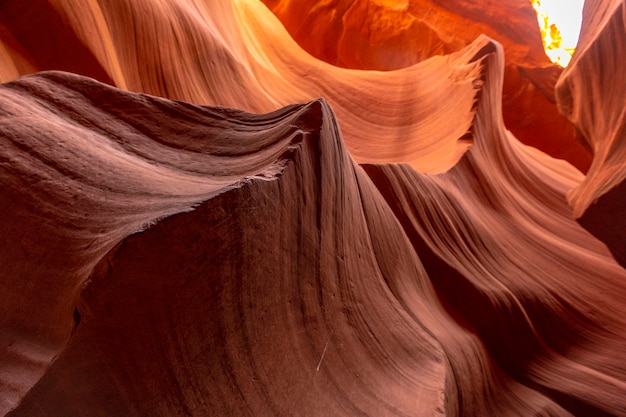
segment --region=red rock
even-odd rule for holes
[[[626,75],[618,52],[626,49],[626,6],[623,1],[611,1],[601,2],[592,0],[585,2],[583,26],[577,51],[570,65],[564,72],[558,82],[556,91],[559,109],[577,128],[582,139],[593,152],[594,158],[588,174],[582,184],[570,193],[570,202],[574,209],[575,216],[579,217],[592,202],[626,178],[626,148],[623,144],[626,136],[626,116],[622,99],[626,94]]]
[[[504,122],[519,140],[560,159],[566,159],[584,172],[589,168],[591,156],[576,139],[573,128],[559,113],[554,103],[554,89],[559,67],[552,64],[544,53],[534,11],[528,0],[489,1],[393,0],[369,0],[357,1],[343,0],[317,1],[305,8],[299,0],[263,0],[281,20],[297,42],[312,55],[332,64],[348,68],[386,70],[403,68],[437,55],[443,55],[462,49],[483,33],[502,44],[506,53],[503,104]]]
[[[404,69],[384,72],[339,68],[303,53],[265,6],[256,1],[136,1],[111,3],[55,0],[31,6],[32,19],[43,22],[39,34],[49,34],[61,18],[64,41],[77,46],[70,70],[84,73],[42,72],[0,85],[0,184],[0,416],[291,415],[316,416],[497,415],[626,415],[625,317],[626,273],[605,245],[574,220],[596,198],[622,179],[620,102],[609,94],[622,88],[623,63],[603,52],[623,44],[623,1],[588,4],[579,53],[563,74],[530,58],[512,85],[502,46],[483,35],[469,41],[453,24],[446,42],[459,46],[440,57],[428,57],[438,46],[433,32],[426,58]],[[544,121],[524,109],[558,106],[583,136],[595,157],[589,175],[518,140],[503,121],[511,89],[523,84],[527,78],[537,92],[520,96],[519,118],[538,128]],[[10,28],[3,13],[0,48],[2,81],[61,62],[18,23]],[[502,24],[485,20],[476,7],[459,2],[459,13],[502,32]],[[621,231],[597,233],[615,252]],[[511,31],[512,44],[523,45],[523,35]],[[602,206],[619,213],[620,204]],[[395,26],[377,20],[386,31]],[[391,40],[408,38],[399,31]]]

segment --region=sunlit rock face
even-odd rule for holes
[[[551,63],[544,52],[535,13],[528,0],[489,1],[405,0],[373,0],[353,1],[349,0],[311,1],[309,7],[303,7],[300,0],[263,0],[282,21],[296,41],[311,54],[335,65],[350,68],[389,70],[407,67],[436,55],[443,55],[460,50],[483,33],[503,44],[505,51],[505,71],[503,97],[503,114],[506,125],[520,140],[538,148],[557,158],[568,160],[583,171],[587,170],[591,157],[578,142],[571,127],[554,106],[554,85],[562,69]]]
[[[86,42],[93,65],[81,73],[106,82],[109,77],[116,87],[199,104],[221,105],[256,112],[268,112],[290,104],[307,102],[324,96],[342,121],[341,129],[352,155],[359,162],[406,162],[422,172],[443,172],[455,164],[471,143],[470,129],[480,85],[479,79],[481,50],[489,41],[484,36],[456,54],[437,58],[426,65],[418,65],[395,72],[377,73],[343,69],[321,62],[302,51],[289,36],[280,23],[260,2],[252,1],[197,3],[170,0],[156,3],[151,0],[129,2],[102,7],[97,4],[69,0],[34,12],[41,19],[66,19],[75,32],[74,42]],[[11,3],[12,13],[21,16],[28,13],[28,7],[21,3]],[[55,69],[66,61],[39,64],[35,69]],[[41,25],[41,36],[53,36],[52,28]],[[450,123],[449,111],[455,114],[454,123]],[[99,27],[98,36],[92,36],[94,27]],[[103,67],[108,77],[101,76]],[[21,58],[28,59],[25,51]],[[370,111],[374,105],[378,112]]]
[[[123,2],[55,0],[0,4],[0,231],[0,416],[278,416],[461,416],[626,416],[626,271],[618,262],[624,231],[600,222],[623,212],[624,145],[624,65],[619,54],[626,38],[624,1],[588,1],[579,51],[562,75],[544,60],[530,6],[512,1],[478,6],[393,1],[309,4],[267,1],[280,20],[259,0],[135,0]],[[542,149],[572,150],[566,162],[520,142],[513,133],[533,134]],[[310,56],[288,33],[281,20],[305,49],[326,45],[325,56]],[[589,151],[576,148],[565,130],[576,131]],[[578,170],[590,154],[594,156],[588,175]],[[544,115],[558,106],[565,119]]]

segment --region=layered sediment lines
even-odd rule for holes
[[[18,229],[7,235],[6,260],[24,259],[4,282],[16,295],[7,310],[19,313],[29,299],[29,315],[13,314],[4,330],[14,341],[8,350],[13,371],[2,383],[18,394],[28,380],[33,386],[10,415],[169,415],[178,413],[234,415],[400,415],[429,414],[568,415],[582,409],[616,414],[623,409],[623,367],[612,358],[624,343],[622,302],[625,274],[604,248],[570,218],[565,194],[581,175],[565,163],[555,172],[551,159],[517,143],[498,123],[498,54],[495,48],[487,64],[486,87],[478,112],[475,132],[478,142],[452,171],[436,177],[417,173],[407,165],[356,165],[345,149],[333,113],[323,100],[262,116],[224,109],[200,107],[119,91],[87,79],[57,72],[33,76],[5,85],[2,95],[19,105],[2,107],[23,123],[3,127],[14,160],[2,178],[13,178],[3,204],[20,219],[6,218],[4,227]],[[34,136],[18,130],[37,120],[44,124]],[[8,247],[26,232],[37,233],[39,238],[21,238],[22,245]]]
[[[519,416],[625,416],[626,270],[612,257],[623,244],[623,230],[594,237],[575,220],[589,207],[616,212],[623,205],[588,206],[592,199],[619,191],[622,175],[623,109],[606,85],[623,86],[624,63],[605,51],[624,42],[624,2],[595,2],[586,8],[581,51],[560,79],[556,97],[563,112],[586,139],[595,159],[587,176],[570,164],[521,143],[505,126],[503,111],[507,67],[502,46],[485,36],[405,68],[387,72],[339,68],[304,53],[260,1],[144,1],[118,2],[54,0],[1,5],[0,60],[0,129],[0,416],[166,416],[177,415],[412,416],[416,415]],[[31,15],[43,34],[59,30],[59,38],[86,59],[66,60],[37,48],[36,36],[23,29],[22,15]],[[14,79],[29,72],[60,66],[75,73],[51,71]],[[609,59],[606,74],[592,61]]]
[[[248,176],[273,177],[283,166],[281,155],[287,151],[289,141],[300,134],[299,128],[280,112],[263,120],[276,126],[261,126],[256,130],[239,110],[214,110],[152,97],[126,94],[85,78],[65,73],[47,73],[4,85],[0,90],[2,109],[1,129],[2,133],[2,266],[2,404],[6,413],[42,374],[66,343],[77,323],[76,301],[94,267],[108,251],[129,235],[145,229],[162,217],[191,209],[197,204],[236,185]],[[239,147],[238,143],[249,146],[235,153],[222,150]]]
[[[488,39],[480,38],[461,51],[398,71],[390,72],[348,70],[330,65],[307,54],[293,41],[277,18],[258,0],[219,1],[183,0],[152,1],[141,0],[103,5],[75,0],[54,0],[51,7],[31,12],[41,19],[63,19],[74,30],[75,41],[84,43],[89,52],[87,59],[100,64],[84,71],[73,71],[107,82],[109,76],[116,87],[198,104],[226,106],[258,113],[269,112],[290,104],[307,102],[322,97],[331,104],[339,119],[346,143],[357,162],[406,162],[423,172],[443,172],[455,164],[470,144],[469,130],[475,109],[475,101],[480,85],[478,78],[480,51]],[[30,10],[25,3],[4,4],[5,16],[20,15]],[[66,69],[65,61],[39,64],[36,69]],[[40,36],[53,36],[52,28],[42,25]],[[19,57],[28,59],[28,49]],[[8,62],[17,67],[18,58]],[[16,46],[13,50],[14,56],[21,50]],[[100,66],[108,76],[102,76]]]
[[[591,156],[578,141],[570,124],[559,113],[555,105],[554,87],[562,69],[551,63],[544,53],[534,10],[528,0],[510,0],[503,2],[489,2],[434,0],[312,0],[304,8],[299,0],[262,0],[276,14],[300,46],[319,59],[345,68],[370,69],[389,71],[410,66],[434,56],[449,54],[462,49],[484,34],[502,44],[506,52],[503,91],[503,115],[507,127],[522,142],[538,148],[558,159],[566,159],[583,171],[589,168]]]
[[[594,156],[590,169],[584,180],[568,194],[568,200],[573,209],[574,216],[589,230],[605,242],[622,265],[626,265],[626,223],[622,214],[626,199],[626,112],[623,100],[626,95],[626,74],[620,53],[615,53],[626,49],[626,3],[622,1],[586,1],[584,12],[585,18],[578,47],[573,61],[560,78],[556,89],[557,103],[561,112],[575,125],[579,135]]]
[[[626,178],[626,108],[622,100],[626,95],[626,74],[621,56],[615,52],[626,50],[626,4],[622,1],[587,1],[585,5],[585,16],[587,20],[582,31],[579,45],[573,61],[559,80],[556,91],[560,110],[578,129],[582,139],[593,152],[594,158],[588,174],[582,184],[571,192],[570,199],[576,217],[580,217],[591,203],[621,182]]]

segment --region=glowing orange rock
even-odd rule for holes
[[[468,133],[475,109],[475,102],[480,86],[479,78],[481,50],[489,39],[483,37],[459,52],[445,57],[435,57],[426,65],[418,64],[395,72],[361,71],[338,68],[318,60],[305,53],[290,38],[280,23],[262,3],[253,0],[227,1],[198,4],[196,9],[188,2],[170,0],[157,3],[140,0],[104,8],[95,3],[87,3],[74,0],[58,0],[57,6],[66,16],[77,37],[87,44],[91,59],[101,63],[117,87],[195,103],[233,107],[255,112],[268,112],[295,102],[306,102],[322,96],[332,105],[340,120],[347,145],[357,162],[407,162],[421,172],[443,172],[455,164],[471,143]],[[93,27],[104,21],[106,25],[93,37]],[[447,123],[450,111],[455,114],[455,123]],[[102,78],[87,70],[86,75]]]
[[[623,415],[626,408],[626,306],[626,273],[606,247],[573,220],[596,197],[623,178],[623,62],[602,52],[624,46],[624,2],[598,1],[589,6],[581,51],[561,77],[557,94],[560,108],[582,134],[595,156],[589,175],[517,140],[504,123],[516,99],[525,104],[517,109],[521,121],[543,120],[559,70],[534,62],[535,46],[522,48],[528,8],[498,2],[491,16],[485,16],[485,7],[459,1],[458,10],[468,16],[433,30],[411,21],[413,3],[386,1],[355,4],[338,14],[368,17],[375,10],[383,44],[411,42],[410,30],[426,33],[424,57],[446,44],[454,48],[400,70],[382,71],[338,68],[303,52],[270,11],[257,0],[136,0],[121,2],[54,0],[27,5],[3,3],[0,32],[3,82],[28,72],[61,65],[123,89],[65,72],[46,72],[0,85],[0,414],[12,416],[279,415],[325,416],[488,415]],[[503,46],[483,35],[467,41],[462,30],[489,29],[512,36],[512,52],[532,63],[520,71],[505,60]],[[433,3],[424,24],[451,15],[454,6]],[[520,18],[519,31],[505,31],[505,10]],[[397,64],[404,54],[381,49],[381,58]],[[62,43],[55,46],[35,40],[58,33]],[[319,4],[320,16],[332,9],[328,2]],[[547,127],[537,138],[552,138]],[[35,29],[25,26],[28,21],[42,22]]]
[[[336,65],[351,68],[390,70],[409,66],[435,55],[441,55],[460,50],[483,33],[503,44],[506,56],[503,107],[505,124],[519,139],[556,157],[568,160],[585,172],[590,162],[590,155],[575,138],[574,131],[558,112],[554,104],[554,86],[561,69],[550,63],[543,50],[535,13],[527,0],[500,2],[445,1],[427,0],[383,2],[370,0],[364,1],[336,0],[315,2],[304,8],[298,0],[264,0],[302,47],[314,56]]]

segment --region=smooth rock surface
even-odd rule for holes
[[[555,105],[554,86],[562,69],[550,62],[543,50],[535,12],[528,0],[491,1],[450,0],[317,0],[308,2],[309,7],[302,7],[300,0],[263,0],[285,25],[286,29],[303,48],[317,58],[341,67],[390,71],[410,66],[434,56],[449,54],[462,49],[483,34],[502,44],[505,50],[505,71],[503,89],[503,115],[506,126],[522,142],[538,148],[556,158],[568,160],[584,172],[590,167],[591,155],[577,140],[574,129],[559,113]]]
[[[505,123],[510,65],[505,57],[506,46],[480,34],[468,41],[457,28],[449,37],[457,47],[438,57],[429,52],[404,69],[385,71],[340,68],[306,54],[261,1],[139,0],[124,2],[54,0],[0,5],[0,218],[0,415],[16,416],[416,416],[626,416],[626,270],[618,262],[624,242],[623,222],[609,220],[623,211],[623,109],[624,63],[615,52],[624,45],[625,1],[595,0],[586,6],[580,50],[561,76],[532,62],[523,71],[544,97],[552,95],[594,157],[588,174],[517,139]],[[407,2],[378,2],[376,10],[407,11]]]

